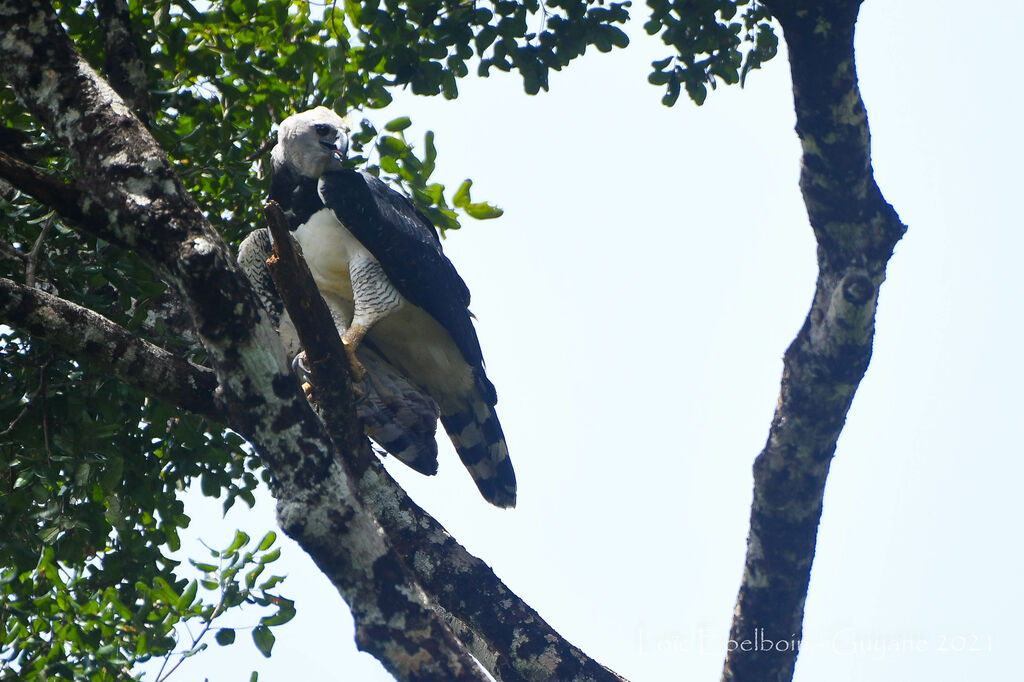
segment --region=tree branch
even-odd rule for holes
[[[74,358],[94,368],[111,372],[124,382],[160,399],[200,415],[222,422],[225,416],[214,400],[217,380],[213,370],[192,364],[136,336],[100,314],[39,290],[21,285],[5,278],[0,278],[0,319],[11,326],[47,340]]]
[[[267,262],[267,267],[299,338],[312,374],[312,380],[327,431],[340,456],[339,463],[345,470],[349,480],[355,481],[353,468],[363,469],[371,461],[380,466],[370,448],[357,414],[353,395],[350,367],[334,320],[316,285],[305,261],[295,248],[285,216],[277,203],[271,200],[265,207],[265,215],[273,237],[273,254]],[[409,562],[403,560],[403,569],[410,570]],[[357,621],[357,638],[362,638]]]
[[[267,221],[274,236],[275,256],[267,264],[298,335],[312,371],[318,403],[323,412],[325,426],[344,457],[346,470],[399,554],[448,623],[453,625],[460,640],[495,677],[503,682],[572,682],[595,681],[620,682],[625,679],[597,663],[551,628],[540,615],[504,585],[490,567],[459,544],[433,517],[416,505],[370,452],[353,405],[348,362],[336,326],[303,260],[293,249],[288,225],[276,202],[270,202],[266,208]]]
[[[99,204],[109,219],[105,230],[131,248],[180,293],[189,306],[201,338],[216,369],[231,426],[254,443],[275,481],[280,526],[304,548],[347,600],[360,629],[359,645],[374,654],[400,680],[484,680],[477,666],[427,606],[422,591],[408,581],[402,563],[386,543],[378,525],[348,483],[321,423],[312,413],[287,367],[283,349],[250,287],[216,232],[211,228],[174,173],[160,147],[117,96],[76,51],[49,4],[19,0],[0,0],[0,16],[7,27],[0,41],[0,72],[31,112],[69,151],[83,169],[89,194],[84,210]]]
[[[149,85],[142,53],[136,41],[132,27],[128,4],[126,0],[97,0],[97,10],[105,41],[105,70],[113,88],[147,126],[151,125],[153,118],[151,103],[149,96]]]
[[[853,51],[854,26],[861,0],[777,0],[767,4],[782,24],[789,51],[798,131],[803,151],[801,188],[818,245],[819,276],[811,309],[801,330],[785,354],[780,398],[765,448],[754,462],[754,491],[747,553],[722,680],[760,682],[792,679],[802,631],[802,621],[828,469],[851,404],[870,359],[878,292],[894,247],[906,229],[883,198],[873,178],[866,112],[858,90]],[[766,641],[791,643],[787,647],[765,646]]]
[[[41,203],[54,209],[62,219],[80,226],[90,233],[102,236],[113,243],[126,246],[123,240],[110,229],[109,224],[111,217],[95,199],[85,190],[80,187],[43,172],[6,152],[0,150],[0,176],[26,195],[32,196]]]
[[[273,254],[267,262],[267,267],[304,349],[313,377],[314,390],[319,394],[327,393],[327,399],[318,399],[317,403],[323,411],[323,420],[335,445],[343,455],[350,454],[356,458],[373,457],[355,408],[350,367],[344,352],[335,352],[342,348],[339,334],[327,305],[320,293],[304,259],[295,249],[287,219],[277,202],[271,201],[265,205],[265,216],[273,238]]]
[[[34,244],[26,259],[25,278],[26,285],[29,287],[34,287],[38,270],[39,260],[41,254],[46,240],[54,224],[54,219],[52,213],[42,221],[42,226]]]

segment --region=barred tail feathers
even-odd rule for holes
[[[367,370],[364,396],[357,404],[357,412],[365,427],[368,435],[391,455],[422,474],[429,475],[436,474],[438,467],[436,433],[439,410],[435,402],[424,392],[409,382],[374,351],[364,344],[357,353]]]
[[[441,420],[459,456],[485,499],[496,506],[504,508],[514,507],[516,503],[516,479],[502,430],[493,406],[477,396],[463,411],[441,415]]]

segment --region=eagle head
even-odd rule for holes
[[[318,178],[325,172],[331,170],[340,170],[348,148],[350,127],[346,120],[328,108],[322,106],[290,116],[281,123],[278,134],[278,143],[271,153],[275,161],[288,164],[297,170],[301,175],[312,178]]]

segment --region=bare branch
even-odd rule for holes
[[[90,194],[79,186],[67,183],[60,179],[36,169],[24,161],[0,150],[0,176],[8,181],[21,192],[33,197],[41,203],[52,208],[66,221],[76,224],[90,233],[102,236],[109,241],[125,246],[124,241],[109,228],[110,216]]]
[[[324,422],[333,426],[327,430],[336,446],[343,455],[351,454],[356,457],[373,457],[356,412],[353,397],[351,371],[344,353],[338,354],[337,350],[341,349],[341,340],[329,309],[320,294],[304,259],[295,249],[286,219],[279,205],[271,200],[265,207],[265,214],[273,239],[273,255],[267,262],[267,267],[300,339],[313,375],[314,390],[319,394],[328,393],[327,399],[317,399],[324,412]]]
[[[875,184],[870,162],[870,142],[865,109],[858,90],[853,51],[854,26],[861,0],[837,0],[823,3],[806,0],[777,0],[768,4],[783,26],[791,65],[798,132],[803,149],[801,186],[818,245],[819,275],[811,309],[801,330],[785,354],[780,399],[765,447],[754,463],[754,491],[747,553],[722,680],[791,681],[801,639],[803,614],[827,474],[849,407],[870,360],[878,293],[893,248],[906,230]]]
[[[52,213],[43,220],[41,229],[31,250],[27,256],[26,261],[26,269],[25,276],[26,286],[30,287],[34,287],[38,268],[39,260],[46,239],[53,227],[55,222]]]
[[[132,28],[128,4],[126,0],[97,0],[97,10],[105,41],[105,69],[111,85],[141,120],[149,126],[153,119],[151,102],[149,96],[149,87],[143,55],[136,41]]]
[[[213,398],[218,383],[213,371],[193,364],[139,338],[100,314],[39,290],[0,277],[0,319],[13,327],[46,339],[69,355],[93,368],[111,372],[124,382],[179,407],[222,422],[225,417]]]

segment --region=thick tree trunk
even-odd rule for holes
[[[873,179],[866,112],[858,90],[853,51],[854,26],[861,0],[834,0],[827,2],[778,0],[769,6],[783,26],[791,66],[798,133],[804,153],[800,184],[818,245],[819,274],[812,306],[805,323],[785,355],[780,398],[765,447],[754,463],[754,491],[747,553],[722,680],[760,682],[791,680],[802,636],[803,615],[828,468],[855,393],[870,360],[879,287],[884,280],[886,266],[905,229],[892,207],[886,203]]]

